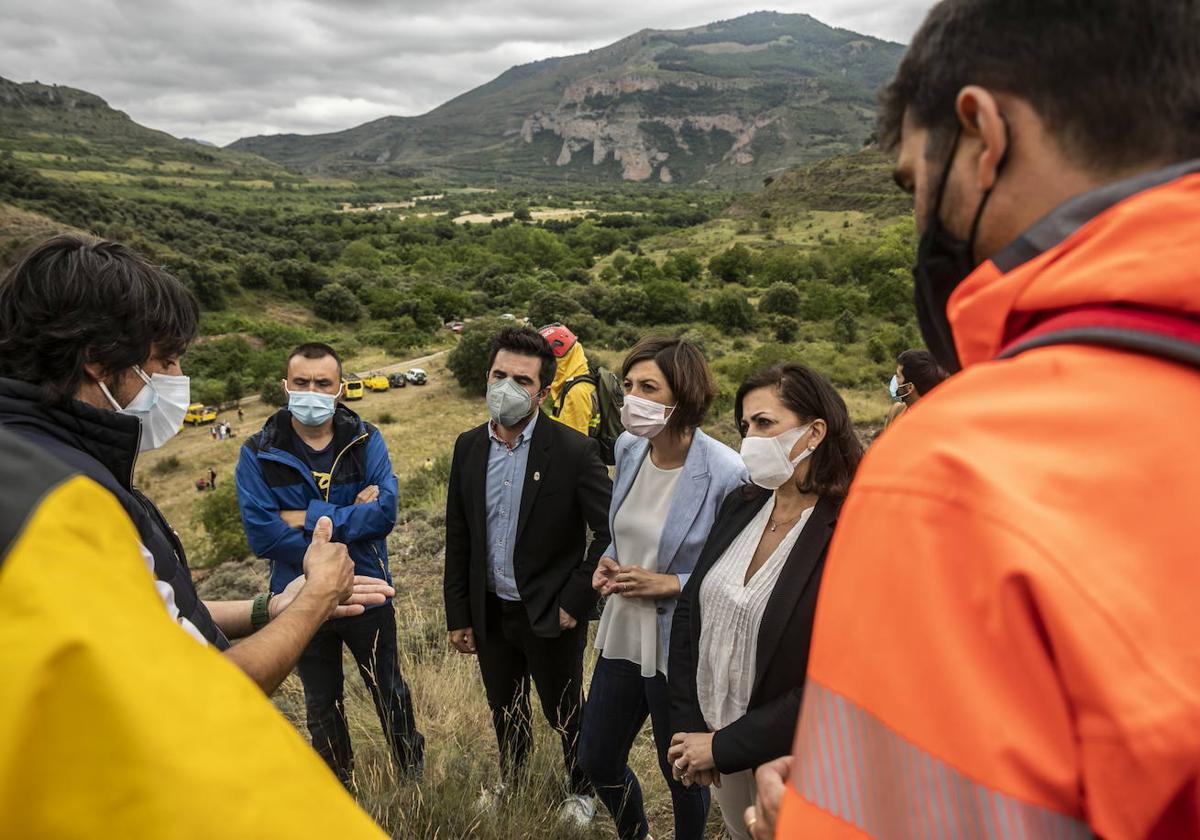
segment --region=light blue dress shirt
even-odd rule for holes
[[[496,434],[495,425],[489,425],[490,444],[485,491],[488,550],[488,589],[504,600],[520,601],[513,563],[513,555],[531,439],[540,412],[536,412],[512,448]]]

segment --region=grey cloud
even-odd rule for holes
[[[177,134],[225,143],[255,133],[335,131],[386,115],[418,115],[498,75],[512,65],[598,48],[642,29],[679,29],[730,18],[762,8],[761,2],[685,0],[609,0],[600,6],[552,0],[340,0],[331,3],[314,0],[211,0],[205,3],[177,0],[0,0],[0,76],[65,84],[93,91],[142,123]],[[933,0],[813,0],[775,4],[777,12],[805,12],[827,23],[895,41],[907,41]]]

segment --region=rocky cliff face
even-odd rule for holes
[[[249,138],[234,145],[291,166],[329,171],[370,166],[406,167],[450,173],[577,179],[618,177],[624,180],[719,184],[737,186],[757,185],[765,175],[810,160],[856,150],[871,133],[875,90],[894,72],[903,47],[823,25],[808,16],[760,13],[679,32],[646,30],[597,51],[517,67],[421,117],[385,119],[342,132],[312,137],[288,136]]]

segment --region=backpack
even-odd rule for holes
[[[592,416],[589,422],[589,436],[598,442],[603,463],[610,466],[615,465],[615,443],[624,430],[621,419],[624,391],[620,379],[611,371],[589,361],[588,373],[564,381],[553,415],[559,416],[565,404],[566,398],[572,387],[579,383],[588,383],[594,386]]]

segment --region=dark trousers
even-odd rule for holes
[[[523,603],[503,601],[490,592],[487,597],[487,635],[476,639],[479,664],[500,750],[502,776],[511,784],[518,784],[532,745],[531,681],[536,686],[546,720],[560,733],[570,792],[589,796],[593,791],[577,761],[583,698],[582,663],[587,630],[584,622],[554,638],[542,638],[533,633]]]
[[[298,670],[304,688],[308,728],[314,748],[344,784],[349,781],[353,767],[353,753],[345,715],[342,655],[343,643],[349,648],[372,699],[401,775],[418,775],[423,768],[424,738],[416,729],[410,691],[399,670],[394,607],[388,604],[381,607],[369,609],[361,615],[327,621],[317,632],[299,660]]]
[[[669,693],[665,676],[661,672],[650,678],[642,677],[639,665],[625,660],[612,660],[601,657],[597,661],[584,710],[580,756],[581,764],[595,786],[597,795],[612,815],[620,840],[644,840],[648,831],[640,783],[627,763],[631,748],[646,719],[650,718],[660,768],[669,788],[673,805],[676,840],[702,840],[710,801],[709,789],[704,786],[688,787],[673,779],[667,755],[673,733],[669,718]]]

